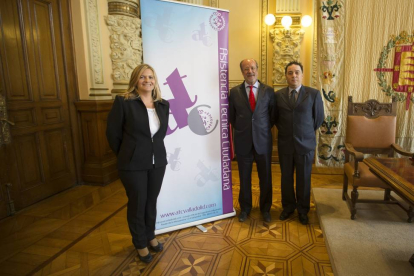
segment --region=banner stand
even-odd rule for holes
[[[171,227],[155,230],[155,235],[163,234],[165,233],[174,231],[195,226],[202,224],[207,223],[214,221],[221,220],[227,218],[232,217],[236,215],[236,212],[233,207],[233,212],[217,216],[213,217],[211,217],[201,220],[178,225]]]
[[[170,107],[169,124],[164,141],[167,153],[167,165],[162,186],[157,202],[156,234],[164,233],[234,216],[236,213],[233,207],[230,134],[228,93],[229,87],[229,52],[228,37],[229,11],[208,7],[189,5],[185,3],[156,0],[141,0],[143,60],[155,69],[163,98],[169,102]]]

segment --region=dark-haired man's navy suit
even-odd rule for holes
[[[316,142],[315,132],[321,125],[324,119],[324,111],[322,99],[319,91],[311,87],[301,86],[296,102],[293,105],[290,100],[289,87],[277,91],[275,95],[275,121],[278,131],[278,148],[279,158],[282,176],[281,182],[282,194],[282,204],[283,208],[287,213],[291,213],[297,208],[299,214],[307,214],[310,207],[310,198],[311,172]],[[296,197],[294,187],[294,179],[293,175],[296,166]]]

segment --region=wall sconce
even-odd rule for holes
[[[312,24],[312,20],[311,16],[307,15],[306,15],[302,17],[301,21],[301,25],[306,28],[310,26]]]
[[[272,14],[267,14],[265,17],[265,21],[266,25],[270,26],[274,24],[276,20],[276,17]]]
[[[276,16],[273,14],[267,14],[265,17],[265,23],[269,26],[273,25],[276,22],[276,25],[280,25],[281,24],[282,25],[286,28],[284,29],[289,29],[293,22],[292,16],[286,15],[282,17],[281,16],[280,24],[278,24],[276,21]],[[301,18],[301,25],[306,28],[310,26],[312,22],[312,17],[308,15],[306,15]]]
[[[286,29],[284,30],[289,30],[291,25],[292,25],[292,17],[288,16],[284,16],[281,21],[282,26]]]
[[[269,26],[275,26],[269,30],[273,43],[273,86],[286,86],[286,81],[284,71],[286,65],[293,60],[300,61],[300,47],[305,31],[302,29],[309,27],[312,23],[312,18],[308,15],[301,17],[301,15],[278,15],[268,14],[265,18],[265,23]]]

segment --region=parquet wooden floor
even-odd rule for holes
[[[13,217],[9,217],[0,221],[0,275],[188,275],[333,275],[323,237],[313,204],[309,214],[310,224],[306,226],[300,224],[296,215],[283,222],[277,219],[281,211],[280,192],[280,175],[277,164],[273,171],[273,192],[272,221],[268,223],[263,222],[258,207],[258,181],[257,174],[253,173],[253,189],[254,207],[248,219],[243,223],[238,222],[237,217],[212,222],[204,225],[208,230],[206,234],[193,227],[161,235],[157,237],[164,245],[164,251],[154,255],[154,260],[148,265],[139,261],[132,245],[126,219],[126,195],[121,183],[116,181],[105,187],[87,186],[78,186],[25,209]],[[342,188],[342,174],[323,174],[323,170],[315,169],[311,179],[313,187]],[[239,183],[238,172],[233,170],[233,183],[234,205],[238,213],[239,209],[237,200]]]

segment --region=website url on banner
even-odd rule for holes
[[[207,204],[201,205],[194,207],[190,207],[187,209],[183,209],[173,212],[166,213],[164,214],[160,214],[160,216],[161,218],[170,217],[172,216],[179,215],[196,211],[203,210],[216,207],[216,203],[212,204]]]

